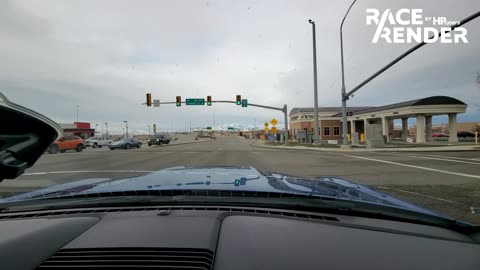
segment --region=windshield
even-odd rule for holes
[[[121,198],[130,191],[159,195],[168,190],[188,193],[209,190],[232,192],[264,192],[269,196],[260,198],[252,193],[242,193],[243,198],[279,204],[279,195],[299,194],[297,205],[329,199],[329,203],[351,202],[358,209],[370,205],[440,216],[480,225],[480,147],[477,140],[480,127],[480,67],[477,60],[480,49],[480,19],[461,21],[480,10],[480,1],[384,1],[358,1],[348,10],[352,1],[123,1],[7,1],[0,2],[0,92],[13,102],[43,114],[59,124],[65,136],[51,144],[37,162],[18,178],[0,182],[0,204],[22,201],[33,207],[35,201],[68,195],[114,193]],[[213,199],[234,202],[218,192]]]

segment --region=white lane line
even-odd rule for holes
[[[468,206],[457,202],[441,198],[427,195],[415,192],[398,189],[394,189],[386,187],[380,186],[376,186],[377,188],[389,190],[412,194],[428,198],[433,199],[450,203],[459,205],[468,207]]]
[[[76,171],[60,171],[40,172],[36,172],[22,174],[25,176],[34,175],[59,174],[78,173],[152,173],[156,171],[140,170],[78,170]]]
[[[480,158],[465,158],[459,157],[447,156],[431,155],[420,155],[418,156],[433,157],[443,158],[452,159],[462,160],[471,161],[480,161]],[[413,155],[419,155],[417,154],[410,154]]]
[[[413,168],[430,171],[447,174],[472,178],[480,179],[479,175],[466,174],[443,170],[425,167],[407,164],[383,160],[364,157],[351,155],[343,154],[341,155],[345,156],[360,159],[378,162],[394,165],[408,167]]]
[[[476,162],[470,162],[466,161],[458,160],[451,159],[438,157],[424,156],[417,155],[405,154],[389,153],[389,155],[400,156],[416,158],[427,159],[434,160],[438,160],[452,162],[462,163],[467,164],[480,165],[480,163]]]

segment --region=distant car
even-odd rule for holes
[[[156,135],[148,140],[148,146],[154,145],[169,144],[170,142],[170,138],[168,136],[164,135]]]
[[[432,133],[432,137],[449,137],[449,135],[445,133],[441,132],[434,132],[436,133]]]
[[[461,131],[457,132],[457,137],[460,138],[473,138],[475,137],[475,133],[468,131]]]
[[[85,140],[85,147],[101,148],[103,146],[107,146],[114,141],[105,137],[92,137]]]
[[[118,141],[113,142],[107,146],[111,149],[110,150],[118,149],[120,148],[127,149],[137,147],[135,148],[140,148],[142,144],[141,142],[135,139],[132,138],[126,139]]]
[[[55,141],[48,149],[48,153],[52,154],[59,153],[57,152],[63,153],[67,150],[74,150],[78,152],[82,152],[85,147],[83,139],[77,136],[69,135],[64,135]]]

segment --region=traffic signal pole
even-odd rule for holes
[[[284,136],[285,140],[285,144],[288,144],[288,111],[286,103],[282,108],[281,108],[269,106],[258,104],[248,103],[248,106],[258,107],[261,108],[279,111],[283,112],[284,114],[285,128],[285,132]],[[236,101],[222,100],[213,100],[210,102],[215,103],[224,103],[237,104],[237,102]],[[161,102],[158,104],[166,104],[164,105],[171,104],[176,104],[176,102]],[[187,102],[183,101],[181,103],[185,104]]]

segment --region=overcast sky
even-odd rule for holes
[[[59,122],[70,123],[76,120],[76,105],[79,104],[79,120],[98,124],[108,122],[111,128],[120,128],[127,119],[131,128],[147,130],[147,126],[156,123],[160,130],[181,129],[187,126],[211,126],[215,115],[216,126],[222,123],[260,124],[275,117],[283,124],[283,115],[279,112],[250,107],[246,108],[228,104],[215,104],[209,107],[163,105],[159,108],[142,106],[146,92],[151,92],[154,99],[173,102],[178,94],[184,99],[212,95],[214,100],[234,100],[236,94],[240,94],[250,102],[280,107],[286,104],[291,107],[313,107],[313,85],[311,29],[308,19],[316,20],[317,27],[317,49],[319,106],[340,106],[340,79],[339,24],[351,1],[336,0],[288,1],[267,0],[247,1],[118,1],[84,1],[46,0],[42,1],[0,0],[0,91],[13,101],[38,111]],[[480,18],[465,25],[469,44],[428,44],[361,89],[348,104],[354,106],[381,105],[436,95],[449,95],[469,104],[467,114],[458,117],[462,121],[478,121],[480,116],[480,84],[476,75],[480,70]],[[358,0],[345,23],[344,30],[346,81],[347,89],[351,89],[413,44],[372,44],[371,40],[377,27],[366,25],[366,9],[422,8],[424,16],[445,16],[449,20],[460,20],[480,10],[480,0],[372,1]],[[437,118],[436,123],[445,119]]]

